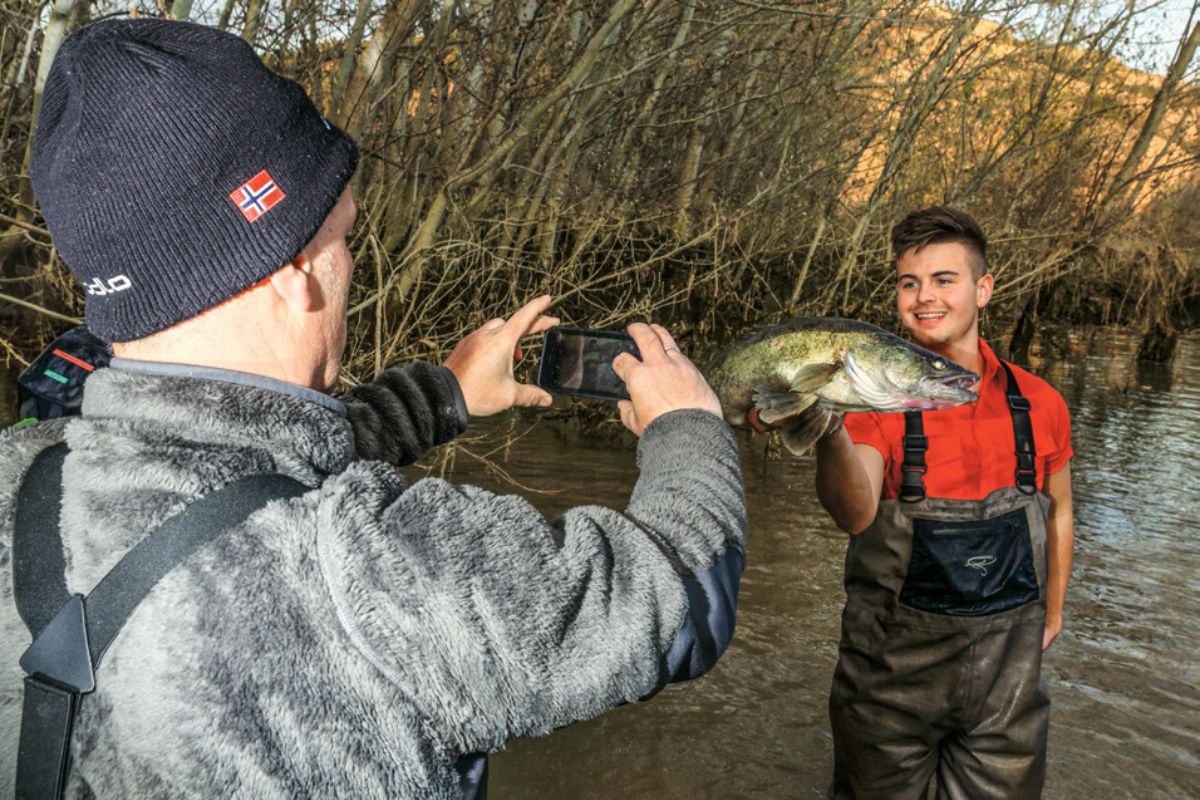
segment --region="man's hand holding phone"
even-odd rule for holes
[[[544,331],[558,324],[558,318],[543,315],[552,302],[548,294],[526,304],[506,321],[501,318],[493,319],[463,339],[446,360],[445,365],[456,376],[466,404],[468,415],[472,417],[488,416],[517,406],[548,406],[551,402],[551,396],[542,389],[532,385],[518,383],[513,375],[514,357],[522,337]]]
[[[636,323],[629,326],[628,331],[635,342],[641,355],[640,359],[628,353],[621,353],[612,361],[613,370],[625,383],[631,399],[618,401],[621,421],[631,432],[640,437],[647,426],[657,417],[672,411],[690,408],[700,409],[721,416],[720,404],[715,394],[699,371],[679,349],[670,333],[662,326]]]

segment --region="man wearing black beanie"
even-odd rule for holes
[[[325,394],[336,380],[345,343],[354,203],[348,185],[358,156],[353,141],[321,116],[297,85],[271,73],[240,38],[200,26],[154,20],[110,20],[85,27],[65,40],[48,78],[30,165],[34,189],[60,254],[84,287],[90,330],[112,343],[115,359],[88,379],[82,415],[0,431],[0,557],[14,567],[0,572],[0,651],[10,663],[0,681],[0,796],[484,797],[487,753],[515,736],[542,734],[707,671],[729,644],[743,560],[745,511],[736,446],[711,390],[662,327],[631,325],[641,355],[614,363],[632,397],[621,405],[622,422],[638,436],[641,474],[625,511],[580,506],[549,522],[523,500],[432,479],[408,486],[388,463],[407,463],[461,433],[470,417],[550,403],[548,394],[513,379],[511,353],[521,337],[554,325],[545,296],[467,336],[442,367],[419,363],[388,370],[341,402]],[[194,510],[251,476],[274,474],[297,486],[166,562],[140,598],[132,601],[124,566],[180,534],[175,518],[211,519]],[[126,604],[119,624],[109,625],[104,595]],[[55,547],[27,544],[34,529],[53,532]]]

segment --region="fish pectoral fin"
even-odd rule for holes
[[[760,385],[756,390],[753,396],[755,406],[758,410],[759,419],[769,426],[788,418],[802,414],[816,402],[817,398],[812,394],[798,394],[788,390],[774,389]]]
[[[815,402],[804,413],[784,423],[781,434],[784,446],[794,455],[801,455],[810,449],[822,435],[828,426],[832,412],[820,404]]]
[[[830,381],[841,367],[841,363],[818,363],[805,365],[798,370],[791,380],[791,391],[801,394],[812,394]]]

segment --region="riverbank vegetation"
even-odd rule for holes
[[[909,0],[390,0],[177,0],[137,6],[137,14],[177,16],[222,26],[251,40],[270,65],[304,84],[327,116],[359,139],[363,156],[355,182],[361,217],[354,247],[359,267],[352,299],[350,376],[361,379],[400,358],[440,359],[465,331],[543,291],[558,297],[557,314],[576,324],[611,327],[647,317],[663,321],[696,353],[754,326],[797,315],[851,316],[891,324],[889,225],[907,210],[933,203],[955,204],[978,216],[990,233],[997,290],[985,334],[1019,352],[1045,319],[1129,325],[1165,340],[1196,323],[1200,250],[1200,99],[1193,59],[1200,35],[1195,9],[1173,31],[1156,22],[1160,4],[962,0],[939,5]],[[55,255],[25,179],[27,145],[48,58],[65,30],[130,7],[96,0],[10,0],[1,17],[0,232],[2,349],[15,369],[83,306]],[[1157,72],[1136,70],[1130,63],[1162,51]]]

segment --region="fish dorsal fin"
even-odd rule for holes
[[[791,391],[800,394],[809,394],[815,392],[830,381],[842,366],[840,362],[824,363],[809,364],[802,367],[796,372],[791,381]]]
[[[822,435],[828,426],[831,416],[831,412],[820,404],[814,404],[802,414],[790,420],[783,425],[782,432],[782,441],[786,448],[794,455],[801,455],[810,449]]]
[[[782,420],[799,415],[804,412],[816,402],[817,398],[812,394],[798,394],[785,389],[774,389],[764,385],[759,385],[753,396],[754,403],[758,410],[760,420],[767,425],[772,425]]]

